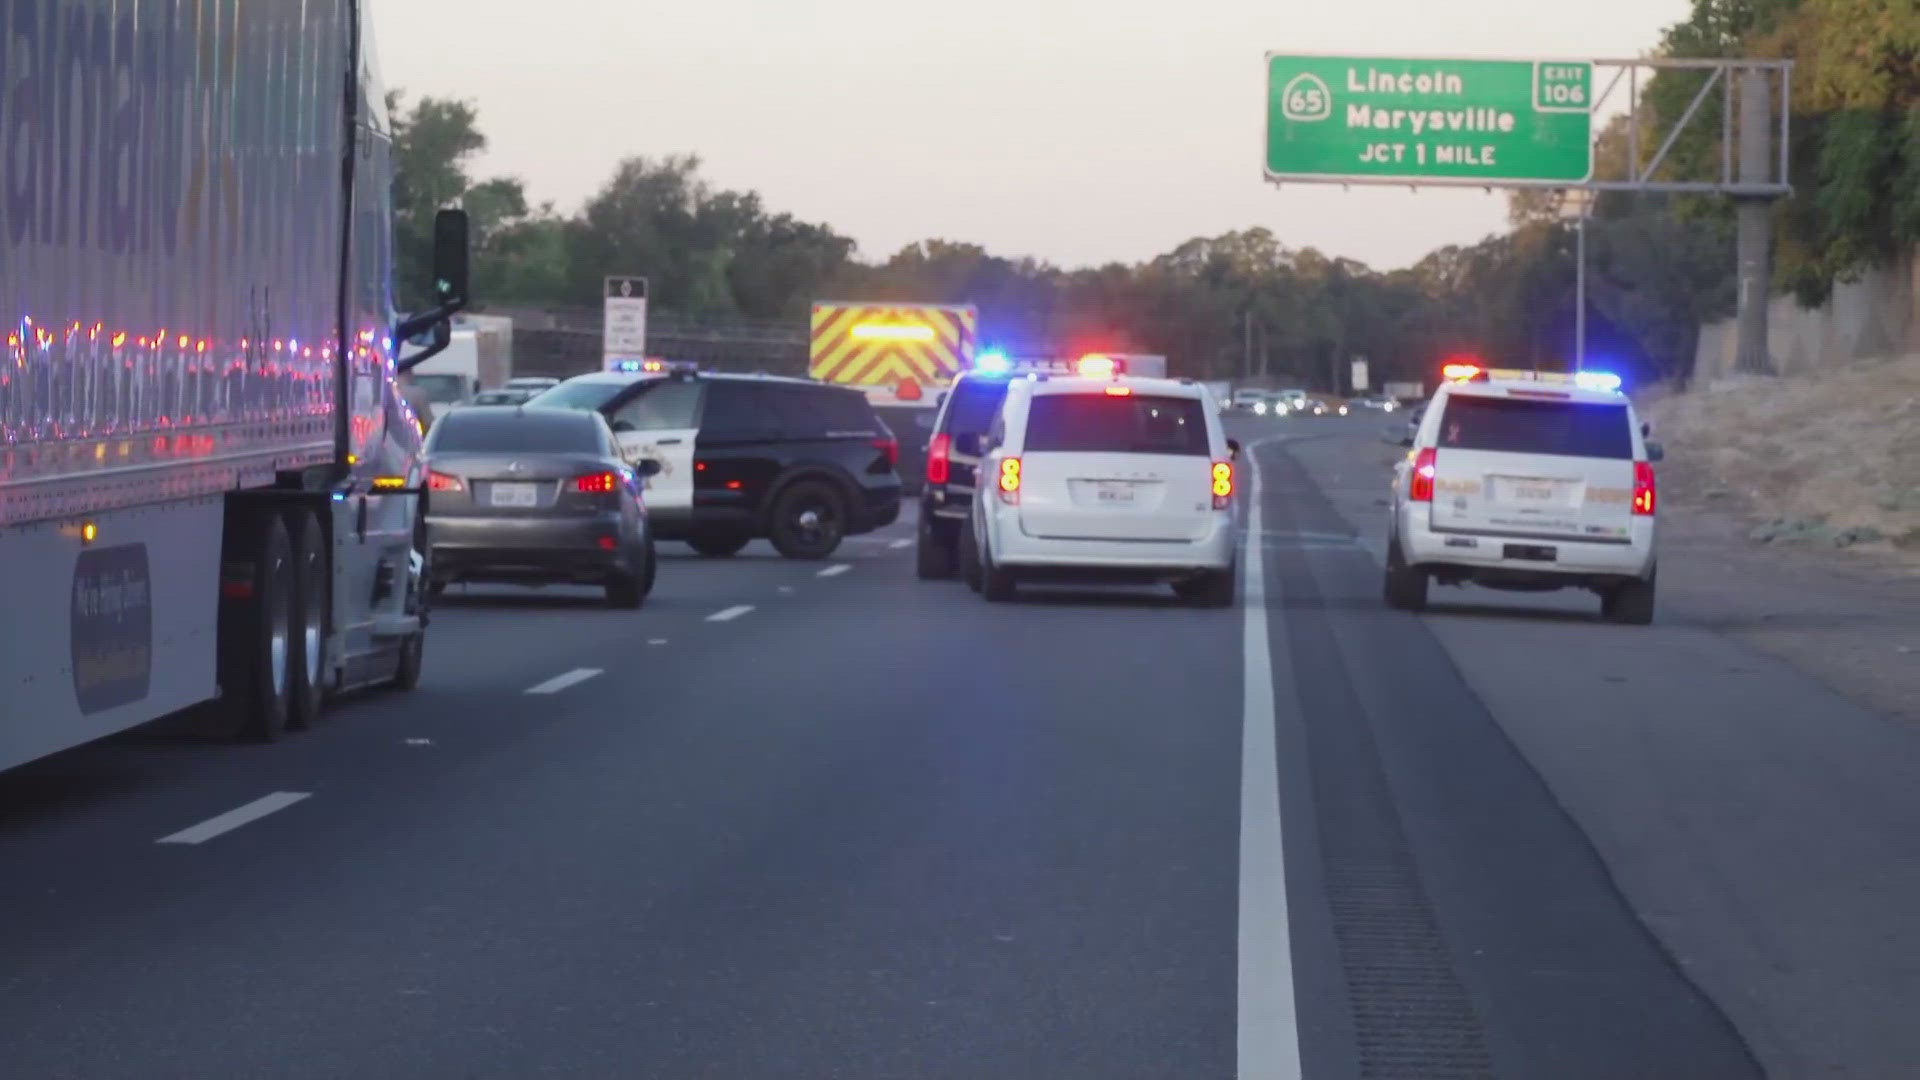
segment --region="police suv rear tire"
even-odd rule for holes
[[[924,580],[946,579],[953,576],[958,563],[954,539],[941,540],[939,527],[927,517],[923,517],[917,530],[916,569],[918,578]]]
[[[837,485],[824,480],[806,479],[794,482],[779,493],[773,504],[769,529],[769,538],[776,550],[786,558],[800,560],[818,560],[827,558],[836,550],[847,531],[847,500]]]
[[[1608,621],[1626,625],[1649,625],[1653,620],[1656,592],[1656,574],[1650,574],[1646,579],[1633,581],[1613,588],[1602,595],[1602,614]]]
[[[970,523],[962,527],[959,539],[958,552],[960,574],[967,587],[977,593],[982,589],[981,568],[977,546]]]
[[[1397,539],[1390,536],[1383,585],[1383,597],[1388,606],[1397,610],[1420,611],[1426,608],[1429,578],[1425,571],[1405,564]]]
[[[1231,566],[1223,570],[1203,571],[1193,577],[1175,583],[1174,590],[1179,597],[1207,607],[1231,607],[1237,598],[1237,577],[1236,568]]]

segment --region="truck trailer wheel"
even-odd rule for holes
[[[294,581],[290,727],[297,729],[308,727],[320,718],[326,689],[325,648],[329,624],[329,558],[323,529],[314,514],[305,510],[294,510],[287,519],[293,543]]]
[[[266,509],[233,508],[222,559],[222,596],[219,627],[220,647],[219,679],[229,731],[237,737],[272,742],[287,730],[293,708],[296,573],[293,547],[280,514]]]

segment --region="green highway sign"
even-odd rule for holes
[[[1366,58],[1269,54],[1265,171],[1269,180],[1474,185],[1547,185],[1585,182],[1592,172],[1591,110],[1593,99],[1593,65],[1586,61]]]

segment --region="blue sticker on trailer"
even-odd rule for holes
[[[82,551],[75,565],[71,599],[71,653],[74,688],[80,712],[89,715],[144,699],[148,695],[152,654],[152,603],[147,548],[143,543]]]

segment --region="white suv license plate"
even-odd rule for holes
[[[1103,504],[1133,504],[1136,495],[1135,486],[1129,481],[1098,481],[1094,488],[1096,501]]]
[[[530,508],[538,505],[538,485],[531,483],[510,483],[496,482],[491,485],[490,504],[495,507],[516,508]]]

